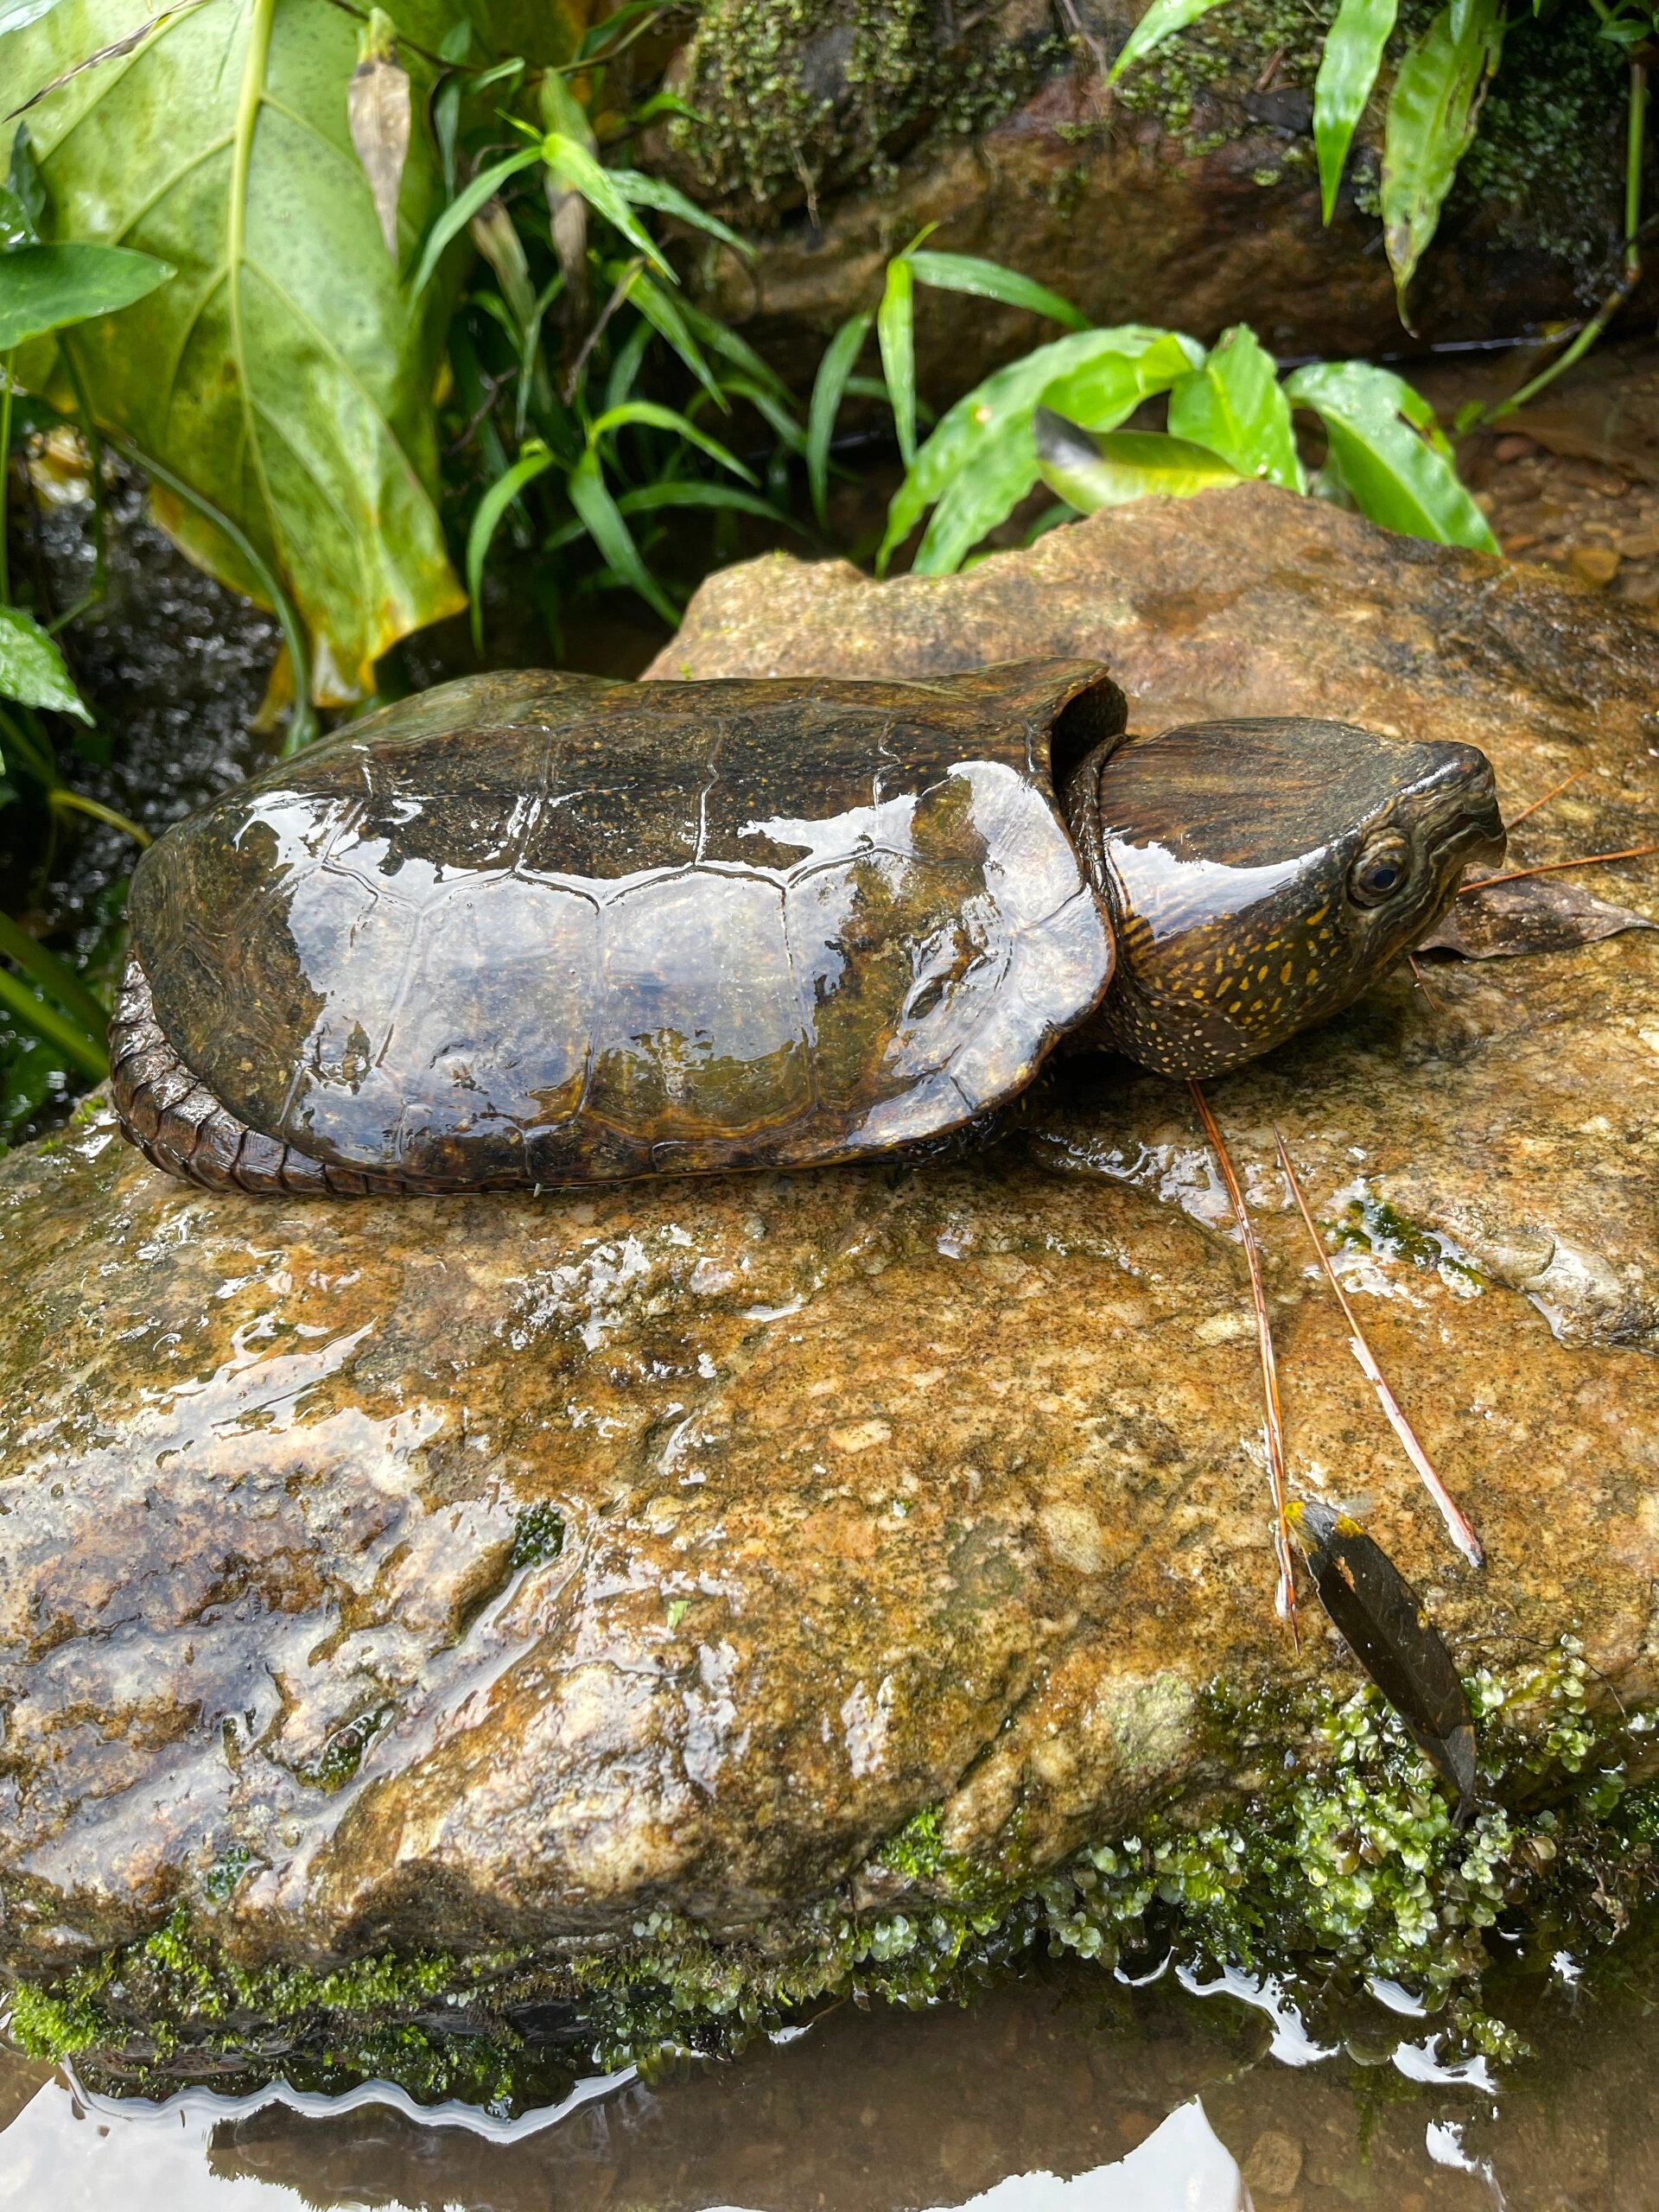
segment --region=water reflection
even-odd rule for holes
[[[999,2212],[1649,2212],[1659,2202],[1659,2011],[1630,1993],[1595,2002],[1557,1983],[1535,2000],[1537,2057],[1498,2088],[1395,2056],[1381,2011],[1333,2056],[1282,2064],[1285,2022],[1224,1991],[1200,1998],[1171,1975],[1137,1989],[1067,1963],[982,1997],[970,2010],[912,2015],[842,2007],[738,2063],[588,2085],[563,2110],[485,2132],[452,2114],[438,2126],[371,2093],[301,2110],[275,2098],[231,2107],[200,2098],[158,2112],[81,2102],[45,2069],[0,2056],[0,2206],[12,2212],[275,2212],[298,2205],[433,2212],[909,2212],[912,2207],[970,2207]]]

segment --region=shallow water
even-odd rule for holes
[[[277,2212],[292,2206],[397,2208],[402,2212],[690,2212],[713,2206],[770,2212],[899,2212],[900,2208],[974,2206],[993,2212],[1646,2212],[1659,2205],[1659,2012],[1639,1988],[1592,1999],[1561,1980],[1535,2001],[1535,2057],[1495,2081],[1484,2067],[1439,2068],[1428,2034],[1388,2056],[1385,2034],[1319,2057],[1290,2022],[1230,1994],[1191,1995],[1173,1975],[1133,1989],[1096,1970],[1065,1965],[982,1995],[971,2008],[914,2015],[842,2006],[734,2063],[688,2065],[646,2085],[631,2075],[581,2085],[560,2113],[495,2124],[449,2107],[447,2125],[425,2123],[404,2101],[368,2089],[334,2103],[188,2099],[161,2111],[84,2101],[47,2069],[0,2056],[0,2206],[35,2212]]]

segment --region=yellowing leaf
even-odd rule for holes
[[[1208,448],[1166,434],[1141,432],[1091,433],[1044,406],[1038,410],[1034,428],[1042,480],[1067,503],[1084,513],[1147,496],[1185,497],[1247,480]]]

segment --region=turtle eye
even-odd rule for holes
[[[1376,906],[1384,901],[1400,887],[1408,875],[1409,856],[1405,840],[1392,832],[1373,841],[1363,849],[1350,870],[1348,882],[1350,895],[1360,906]]]

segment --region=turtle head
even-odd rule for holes
[[[1094,1033],[1129,1057],[1167,1074],[1204,1076],[1223,1072],[1343,1008],[1433,925],[1454,895],[1466,864],[1501,859],[1504,840],[1490,762],[1469,745],[1394,740],[1357,726],[1318,720],[1244,720],[1183,727],[1099,752],[1079,769],[1067,804],[1117,923],[1118,966]]]

